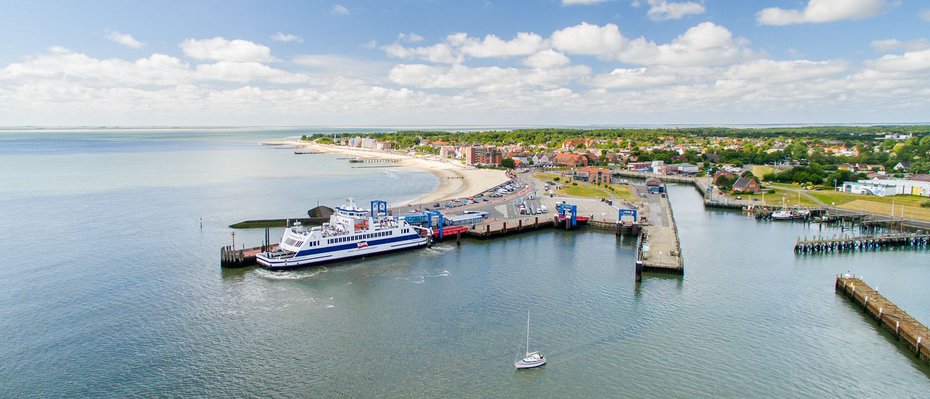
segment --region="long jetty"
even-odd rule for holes
[[[857,236],[847,236],[827,238],[817,237],[811,239],[799,237],[794,248],[795,253],[802,254],[811,254],[864,251],[875,251],[884,249],[899,248],[926,249],[930,248],[930,234],[900,233],[892,234]]]
[[[925,326],[869,286],[858,277],[847,275],[838,275],[836,278],[835,287],[838,294],[842,294],[855,303],[861,306],[868,315],[877,320],[878,324],[892,333],[895,337],[901,343],[919,359],[930,364],[930,330]]]
[[[666,195],[659,197],[659,203],[662,221],[656,220],[650,220],[650,225],[645,226],[637,242],[635,270],[635,281],[641,281],[643,273],[649,273],[679,275],[684,275],[683,259],[681,253],[681,247],[674,214]]]

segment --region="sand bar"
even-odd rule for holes
[[[433,192],[417,198],[413,198],[396,205],[423,204],[429,206],[433,203],[450,199],[470,197],[509,180],[504,170],[492,169],[480,169],[463,165],[455,161],[445,161],[437,159],[430,159],[401,154],[358,148],[310,143],[297,140],[275,140],[261,143],[265,145],[288,145],[297,148],[311,149],[322,152],[343,154],[365,158],[398,159],[401,166],[415,168],[433,173],[439,180],[439,186]]]

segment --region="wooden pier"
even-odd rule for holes
[[[860,236],[845,236],[828,238],[816,237],[811,239],[798,237],[794,250],[796,254],[815,254],[841,252],[870,251],[897,248],[907,248],[923,250],[930,248],[930,234],[901,233],[897,234],[870,235]]]
[[[861,307],[868,315],[877,320],[878,324],[892,333],[897,340],[919,359],[930,364],[930,330],[925,326],[905,312],[865,283],[859,277],[848,275],[836,276],[835,288],[837,293],[842,294]]]

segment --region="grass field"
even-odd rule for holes
[[[771,173],[775,170],[772,167],[763,165],[751,165],[751,170],[753,174],[761,179],[765,174]]]
[[[857,199],[838,206],[839,208],[857,211],[867,212],[882,215],[891,215],[893,205],[889,202],[885,203],[876,201]],[[903,216],[906,218],[930,221],[930,208],[923,208],[918,205],[909,205],[905,204],[903,207]],[[894,214],[897,218],[902,216],[902,204],[896,202],[894,206]]]
[[[556,191],[557,194],[562,195],[578,197],[597,198],[617,198],[633,202],[636,200],[629,186],[620,184],[611,185],[612,191],[603,186],[596,186],[591,184],[580,182],[575,182],[578,184],[573,186],[569,176],[563,176],[553,173],[537,173],[533,176],[542,182],[551,181],[555,181],[560,184],[568,185],[564,188]],[[559,180],[555,180],[558,176]]]

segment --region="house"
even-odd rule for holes
[[[757,193],[761,191],[761,188],[756,180],[746,176],[738,178],[733,185],[733,191],[738,192],[746,192]]]
[[[896,165],[892,168],[896,171],[907,172],[910,166],[909,162],[903,161],[896,163]]]
[[[569,153],[561,153],[556,155],[553,162],[555,165],[571,167],[582,167],[587,166],[587,159],[584,155]]]
[[[536,153],[532,158],[533,164],[542,167],[547,167],[552,166],[552,162],[550,156],[546,154],[542,153]]]
[[[563,141],[561,149],[567,151],[573,150],[574,149],[584,144],[584,141],[580,140],[566,140],[564,141]]]
[[[576,180],[585,181],[594,184],[610,184],[612,172],[607,169],[591,167],[579,168],[575,173]]]

